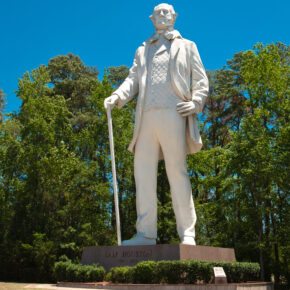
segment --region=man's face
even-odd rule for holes
[[[153,15],[153,20],[152,18],[155,27],[158,29],[165,29],[169,27],[169,26],[173,26],[174,22],[174,15],[171,10],[169,6],[165,5],[160,5],[155,8]]]

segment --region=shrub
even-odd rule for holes
[[[133,267],[118,267],[112,268],[106,277],[106,280],[115,283],[142,283],[147,284],[158,283],[179,284],[177,283],[192,284],[199,282],[209,283],[213,277],[213,267],[223,267],[227,276],[227,279],[229,283],[237,282],[235,283],[250,281],[259,280],[259,275],[260,269],[258,263],[247,263],[211,262],[204,262],[192,260],[188,260],[184,261],[158,261],[160,262],[148,261],[141,262]],[[103,267],[99,267],[96,265],[86,265],[74,264],[69,261],[56,262],[54,268],[56,277],[58,281],[81,282],[92,282],[103,281],[105,276],[105,271]]]
[[[180,283],[189,284],[193,284],[198,282],[209,283],[213,277],[213,267],[223,267],[227,276],[228,283],[236,283],[250,281],[255,281],[259,280],[259,273],[260,269],[258,263],[245,263],[213,262],[205,262],[190,260],[184,261],[161,261],[157,262],[151,261],[142,262],[133,267],[124,267],[112,268],[106,277],[108,281],[123,283],[142,283],[146,284],[159,283],[163,283],[176,284]]]
[[[56,262],[54,266],[54,270],[57,281],[67,281],[67,267],[68,262]]]
[[[158,261],[156,267],[156,280],[160,283],[167,283],[171,284],[180,283],[186,283],[187,277],[187,270],[188,266],[186,262],[180,261]]]
[[[103,281],[106,273],[105,269],[103,267],[95,266],[96,267],[90,266],[93,268],[89,270],[91,271],[88,271],[88,279],[89,281],[87,282],[92,281],[96,282],[100,281]]]
[[[253,263],[241,262],[231,263],[221,262],[219,263],[211,263],[213,268],[214,267],[223,267],[226,274],[227,275],[227,279],[229,283],[240,282],[255,281],[259,280],[260,271],[260,267],[258,263]]]
[[[55,274],[57,281],[61,281],[66,282],[64,281],[75,282],[93,282],[104,281],[105,271],[103,267],[99,267],[96,265],[86,265],[74,264],[70,262],[56,262],[54,268]]]
[[[114,283],[132,283],[133,281],[133,267],[115,267],[114,269],[113,267],[107,275],[106,278],[107,281],[111,281]]]
[[[204,262],[192,260],[188,260],[190,261],[187,261],[188,265],[187,272],[188,270],[188,283],[195,283],[198,281],[202,281],[205,283],[209,283],[212,277],[212,267],[210,263],[208,262]]]
[[[159,283],[156,280],[157,263],[153,261],[146,261],[138,263],[135,267],[134,265],[132,273],[133,277],[133,283],[148,283],[146,284]]]

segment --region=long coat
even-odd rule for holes
[[[202,111],[208,92],[208,80],[196,46],[194,42],[184,39],[180,36],[179,32],[175,30],[175,37],[171,40],[170,57],[169,63],[170,77],[172,87],[177,96],[183,101],[195,101],[198,105],[198,114]],[[147,59],[149,47],[154,39],[154,35],[152,35],[137,49],[132,67],[130,68],[128,76],[119,88],[113,93],[119,96],[118,107],[120,108],[128,102],[138,95],[136,108],[134,134],[133,138],[128,148],[129,151],[133,152],[138,136],[142,119],[146,86],[147,70]],[[198,127],[196,114],[187,117],[186,136],[187,154],[195,153],[201,150],[202,142]],[[160,157],[162,160],[162,151]]]

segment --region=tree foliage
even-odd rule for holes
[[[4,121],[3,120],[3,113],[5,106],[5,96],[1,88],[0,89],[0,122]]]
[[[108,67],[102,81],[98,80],[98,70],[83,64],[79,57],[69,54],[52,58],[47,65],[43,65],[25,74],[19,81],[17,94],[22,103],[19,113],[8,114],[6,120],[0,117],[0,279],[35,281],[47,281],[56,279],[52,269],[55,262],[69,258],[75,263],[79,263],[83,246],[110,245],[117,243],[112,187],[112,181],[106,113],[103,106],[104,98],[108,96],[121,84],[128,74],[127,66]],[[200,127],[204,142],[204,149],[197,154],[188,156],[188,166],[198,218],[196,230],[196,240],[199,245],[234,247],[238,261],[260,262],[261,279],[269,280],[272,275],[277,283],[287,283],[289,279],[289,167],[290,160],[289,89],[289,47],[281,43],[267,45],[257,44],[253,50],[237,53],[222,69],[209,72],[210,92],[204,111],[200,116]],[[117,166],[122,239],[129,239],[135,234],[136,211],[135,206],[135,187],[133,169],[133,155],[126,149],[133,135],[135,99],[121,110],[112,110]],[[158,174],[158,243],[179,243],[164,162],[160,162]],[[0,112],[4,107],[3,93],[0,89]]]

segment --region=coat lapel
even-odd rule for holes
[[[172,40],[172,42],[170,50],[170,62],[172,63],[178,51],[178,39],[176,38]]]
[[[146,42],[144,42],[143,50],[141,50],[140,55],[140,66],[141,64],[140,70],[140,74],[141,78],[139,86],[139,91],[140,105],[142,105],[145,94],[146,83],[147,77],[147,65],[148,53],[150,44],[147,40]]]
[[[181,46],[182,44],[179,38],[175,38],[172,42],[170,53],[170,59],[169,66],[172,86],[175,92],[180,99],[184,101],[188,101],[191,100],[191,96],[190,89],[184,80],[179,70],[178,64],[177,63],[177,59],[181,57],[185,57],[185,56],[181,54],[185,52],[184,51]]]
[[[144,42],[141,50],[139,55],[140,67],[139,76],[140,74],[139,87],[139,92],[136,110],[135,119],[134,134],[133,139],[129,147],[129,151],[133,151],[139,130],[141,122],[143,106],[144,106],[145,91],[146,87],[147,75],[147,59],[149,47],[150,44],[149,44],[148,41]]]

